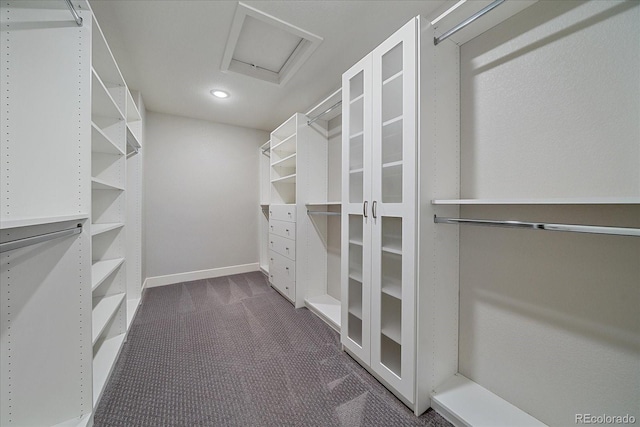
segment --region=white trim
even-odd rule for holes
[[[248,264],[224,267],[212,269],[187,272],[161,276],[149,277],[144,282],[143,288],[149,288],[185,282],[210,278],[220,277],[230,275],[246,273],[256,271],[260,271],[259,262]]]

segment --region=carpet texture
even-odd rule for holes
[[[449,426],[448,422],[431,410],[418,418],[360,366],[340,349],[340,336],[307,309],[296,309],[269,286],[262,273],[257,272],[147,289],[118,361],[95,414],[94,426],[151,427],[180,426]]]

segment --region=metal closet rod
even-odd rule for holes
[[[492,10],[503,3],[506,0],[496,0],[470,17],[466,19],[440,36],[438,37],[434,37],[434,45],[437,45],[452,35],[459,31],[479,18]]]
[[[65,0],[72,14],[75,21],[78,26],[82,26],[83,24],[83,18],[79,16],[73,5],[71,0]]]
[[[342,104],[342,101],[339,101],[333,105],[323,112],[312,118],[307,121],[307,125],[310,125],[319,119],[323,116],[327,114]]]
[[[334,216],[339,216],[342,214],[338,212],[317,211],[308,210],[307,209],[307,214],[310,215],[315,215]]]
[[[18,239],[11,241],[0,243],[0,253],[2,253],[13,250],[29,246],[58,238],[66,237],[77,234],[82,233],[82,224],[77,224],[77,226],[72,228],[57,231],[24,238]]]
[[[640,237],[640,228],[629,228],[602,226],[564,224],[535,223],[530,222],[495,220],[486,220],[470,219],[439,217],[434,214],[434,223],[474,225],[496,227],[533,229],[537,230],[558,231],[585,233],[614,235],[631,236]]]

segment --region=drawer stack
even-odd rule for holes
[[[272,286],[288,299],[293,302],[295,301],[295,282],[296,226],[295,205],[291,204],[284,205],[270,205],[269,212],[269,279]]]

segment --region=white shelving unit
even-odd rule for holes
[[[86,25],[76,26],[64,2],[39,1],[25,2],[8,0],[0,4],[1,38],[3,73],[0,82],[0,150],[2,157],[0,164],[0,230],[2,243],[83,226],[80,233],[1,253],[0,294],[3,304],[0,314],[1,333],[0,354],[0,426],[22,426],[67,424],[74,425],[83,420],[88,421],[92,409],[91,394],[91,263],[90,250],[91,138],[90,109],[91,76],[90,45],[92,17],[82,2],[73,1]]]

